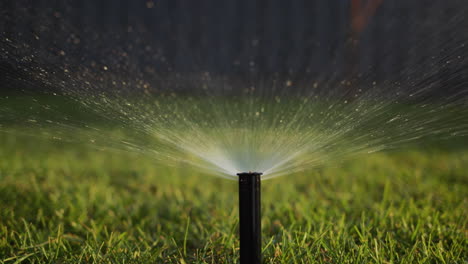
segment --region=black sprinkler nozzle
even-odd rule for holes
[[[239,223],[240,243],[240,264],[261,264],[261,227],[260,210],[261,206],[260,199],[261,180],[260,177],[263,173],[253,172],[245,172],[236,174],[239,176],[239,215],[240,219]]]

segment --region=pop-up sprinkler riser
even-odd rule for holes
[[[261,218],[260,214],[261,202],[260,203],[261,177],[262,173],[256,172],[245,172],[236,174],[239,176],[239,216],[240,220],[239,223],[240,245],[240,264],[259,264],[261,261]]]

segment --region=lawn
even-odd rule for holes
[[[238,263],[238,233],[237,182],[204,175],[183,164],[171,167],[161,165],[146,157],[123,153],[99,151],[86,146],[6,133],[0,133],[0,263]],[[380,153],[358,157],[340,164],[268,180],[262,183],[262,223],[264,263],[468,263],[468,149],[459,148],[454,151],[429,147],[389,153]]]

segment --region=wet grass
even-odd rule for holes
[[[120,153],[96,151],[81,145],[51,141],[2,133],[0,137],[0,263],[238,263],[237,212],[237,186],[235,182],[203,175],[182,164],[174,167],[164,167],[147,158]],[[466,263],[468,259],[468,150],[447,151],[432,148],[387,154],[375,154],[345,162],[339,166],[315,170],[262,182],[262,223],[264,263]]]

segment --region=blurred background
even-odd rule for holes
[[[11,40],[20,39],[29,46],[14,51],[18,56],[30,54],[31,48],[38,53],[33,61],[17,61],[5,56],[0,57],[1,72],[2,92],[14,92],[18,78],[11,77],[24,74],[20,68],[27,68],[29,63],[42,63],[41,67],[50,69],[59,64],[101,70],[102,65],[117,65],[111,69],[115,74],[133,79],[136,71],[147,84],[159,89],[195,91],[194,80],[198,83],[209,74],[247,82],[254,80],[290,80],[294,83],[320,81],[339,83],[343,81],[363,85],[379,81],[407,81],[409,77],[415,79],[415,85],[426,82],[434,86],[431,96],[455,93],[459,83],[468,81],[467,57],[456,57],[466,53],[468,19],[465,15],[468,9],[463,0],[434,1],[339,0],[323,1],[316,0],[224,1],[207,0],[197,1],[182,0],[166,1],[159,0],[139,1],[114,0],[54,1],[17,1],[5,0],[0,5],[1,13],[0,31]],[[299,86],[292,86],[288,91],[293,92]],[[436,63],[442,67],[433,67]]]

